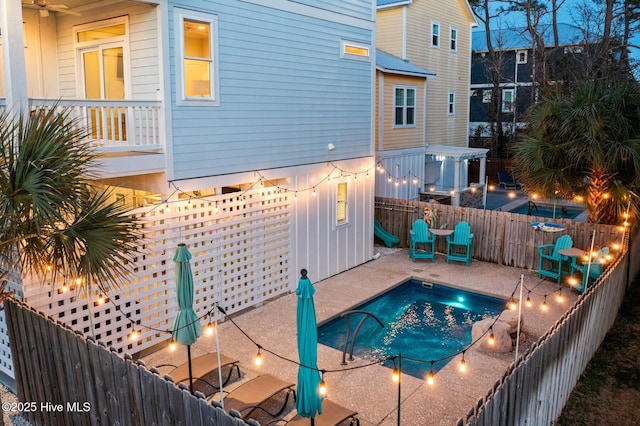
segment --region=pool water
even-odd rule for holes
[[[367,318],[358,333],[353,355],[370,359],[381,359],[401,353],[403,358],[402,372],[422,379],[431,369],[430,361],[448,357],[458,353],[471,343],[471,331],[473,323],[490,316],[497,316],[505,309],[506,300],[416,280],[409,280],[372,300],[352,309],[363,310],[375,315],[386,325],[383,329],[373,318]],[[318,327],[318,339],[320,343],[342,351],[346,337],[346,324],[344,318],[338,317]],[[349,319],[352,336],[364,314],[350,314]],[[447,360],[433,364],[434,373],[447,364]],[[412,361],[404,357],[425,361],[421,362]],[[386,362],[387,367],[393,367],[392,363]],[[347,353],[351,344],[349,340]]]
[[[513,213],[549,218],[554,218],[554,206],[546,204],[530,204],[526,203],[509,210],[509,211]],[[555,218],[574,219],[582,213],[584,212],[584,209],[575,207],[569,207],[557,205],[555,207]]]

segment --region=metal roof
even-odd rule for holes
[[[389,73],[422,77],[431,77],[436,75],[436,74],[423,68],[417,66],[408,61],[378,49],[376,51],[376,65],[377,69]]]
[[[531,39],[526,27],[518,27],[516,28],[510,28],[494,30],[490,31],[493,47],[497,50],[509,50],[530,48],[532,44]],[[580,44],[584,38],[582,31],[579,27],[570,24],[558,23],[558,31],[559,45],[573,45]],[[472,50],[475,52],[487,51],[486,31],[477,29],[472,32]],[[553,46],[553,31],[551,25],[539,25],[546,45]]]
[[[398,6],[411,3],[413,1],[411,0],[377,0],[376,5],[378,7],[389,7]]]

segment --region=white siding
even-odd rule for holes
[[[376,196],[381,197],[415,200],[419,199],[419,193],[423,191],[422,185],[425,181],[424,171],[425,167],[425,148],[383,151],[378,151],[376,155],[378,166],[382,165],[383,171],[376,170]],[[418,181],[414,184],[414,177]]]

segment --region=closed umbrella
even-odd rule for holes
[[[302,416],[310,418],[313,425],[316,413],[322,413],[322,398],[319,392],[321,378],[317,366],[317,329],[315,307],[313,297],[315,290],[307,276],[307,271],[303,268],[296,293],[298,297],[297,308],[297,340],[300,365],[298,373],[298,382],[297,387],[298,395],[296,403],[297,412]]]
[[[172,334],[174,341],[187,346],[190,390],[193,393],[193,383],[191,359],[190,345],[194,343],[201,334],[201,327],[198,316],[193,309],[194,290],[193,277],[189,261],[192,257],[185,244],[181,243],[178,246],[173,259],[175,263],[175,275],[178,307],[179,309],[176,318],[174,322]]]

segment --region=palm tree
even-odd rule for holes
[[[38,114],[15,116],[7,112],[0,115],[0,254],[2,270],[34,275],[40,278],[51,278],[53,283],[58,275],[81,278],[85,286],[95,285],[104,292],[118,285],[119,280],[130,269],[140,231],[138,220],[126,215],[126,208],[111,199],[108,191],[99,191],[91,183],[92,169],[96,164],[96,155],[82,140],[87,133],[71,119],[68,110],[61,111],[55,107]]]
[[[630,214],[637,215],[638,207],[637,191],[640,183],[640,91],[635,83],[611,84],[592,80],[578,83],[572,87],[564,85],[553,91],[532,108],[528,114],[526,135],[513,147],[515,168],[519,178],[529,192],[534,192],[548,198],[558,197],[569,198],[580,196],[585,198],[589,222],[615,224],[630,205]]]

